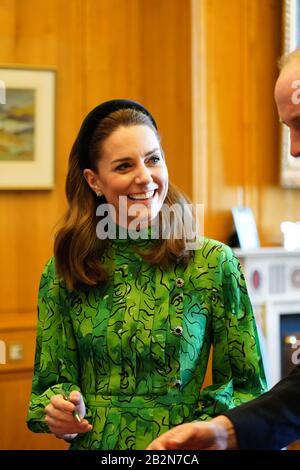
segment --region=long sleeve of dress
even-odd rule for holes
[[[291,374],[276,384],[271,390],[254,400],[241,406],[224,413],[233,422],[237,437],[238,444],[240,449],[278,450],[300,438],[300,402],[299,398],[300,382],[300,366],[298,365]]]
[[[60,393],[62,389],[67,393],[73,390],[80,390],[78,375],[78,366],[76,345],[71,323],[68,316],[66,290],[62,289],[55,273],[54,259],[51,259],[46,266],[42,275],[40,283],[38,301],[38,317],[36,347],[34,373],[27,422],[29,429],[35,432],[50,432],[47,425],[44,420],[44,409],[53,395]]]
[[[233,254],[230,248],[224,246],[220,253],[215,274],[214,285],[209,294],[212,316],[211,334],[213,351],[213,357],[212,372],[213,384],[204,389],[200,396],[201,411],[199,419],[207,419],[258,396],[266,390],[266,384],[265,377],[255,321],[244,278],[240,264]]]

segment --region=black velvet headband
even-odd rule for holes
[[[77,144],[77,150],[80,166],[82,169],[90,167],[89,158],[89,148],[92,135],[100,121],[115,111],[122,109],[135,109],[142,112],[150,118],[153,125],[157,129],[156,123],[154,119],[147,109],[140,104],[131,100],[119,99],[115,99],[103,103],[94,108],[85,118],[82,124],[78,135]]]

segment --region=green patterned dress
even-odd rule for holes
[[[52,395],[59,393],[62,387],[67,392],[78,389],[83,395],[87,409],[86,419],[94,426],[91,432],[79,435],[71,442],[71,449],[144,449],[156,437],[176,425],[198,419],[205,420],[257,396],[265,390],[265,379],[255,323],[242,272],[239,263],[229,248],[217,241],[205,239],[186,267],[178,264],[166,270],[148,265],[135,251],[137,245],[141,250],[146,241],[114,240],[102,260],[110,274],[109,281],[101,287],[69,292],[57,277],[53,258],[46,265],[40,282],[36,354],[32,390],[27,420],[29,428],[35,432],[49,432],[44,416],[44,409]],[[200,392],[206,370],[211,344],[213,348],[213,384]]]

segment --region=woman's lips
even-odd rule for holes
[[[155,190],[148,191],[143,193],[137,193],[126,196],[131,200],[136,201],[146,201],[150,199],[152,199],[156,192],[156,188]]]

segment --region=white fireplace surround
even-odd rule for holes
[[[261,344],[269,388],[281,379],[280,327],[280,316],[286,314],[300,314],[300,250],[294,251],[288,251],[281,247],[275,248],[261,248],[248,250],[234,249],[234,253],[240,260],[243,267],[249,294],[259,329],[262,334]]]

